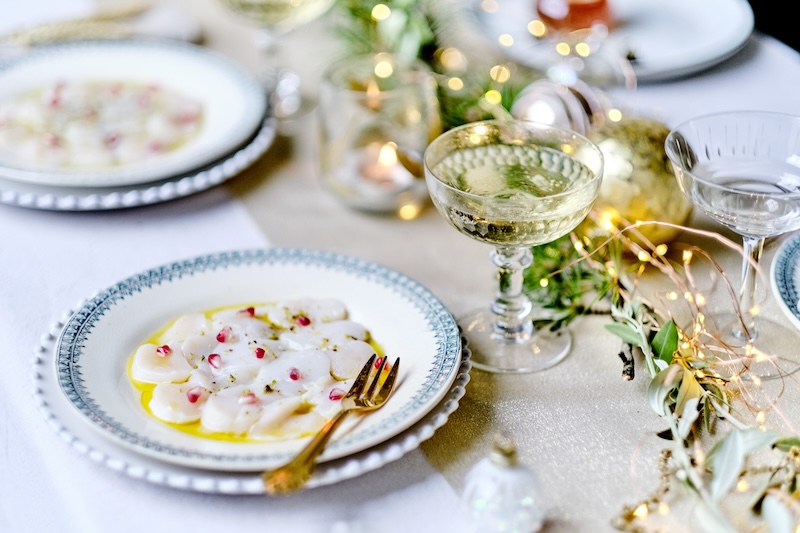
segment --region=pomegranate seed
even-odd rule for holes
[[[308,317],[304,316],[300,316],[296,318],[296,323],[301,326],[306,326],[310,325],[311,321]]]
[[[60,141],[59,136],[49,131],[44,138],[44,144],[49,147],[56,147],[60,145]]]
[[[260,347],[256,347],[254,351],[255,356],[259,359],[263,359],[266,353],[264,349]]]
[[[221,357],[218,353],[213,353],[208,356],[208,361],[209,365],[216,369],[220,368],[221,364],[222,364]]]
[[[201,396],[204,389],[198,385],[187,390],[186,394],[187,398],[190,403],[196,403]]]
[[[106,136],[105,141],[106,146],[111,148],[115,146],[119,143],[120,139],[120,135],[117,133],[111,133]]]
[[[225,342],[229,339],[231,332],[231,328],[226,326],[216,335],[216,340],[221,343]]]
[[[377,358],[376,359],[374,365],[376,369],[380,369],[383,363],[383,357],[379,357]]]
[[[344,397],[345,393],[345,391],[339,388],[332,388],[329,394],[329,399],[334,401],[339,400]]]
[[[296,381],[300,379],[300,372],[297,368],[293,367],[289,370],[289,375],[290,379]]]
[[[255,311],[254,307],[248,307],[248,308],[240,310],[239,313],[243,315],[246,314],[252,317],[255,316]]]
[[[197,113],[193,112],[186,112],[181,114],[177,117],[175,121],[180,125],[186,125],[191,124],[197,121],[198,117]]]
[[[246,393],[238,398],[238,403],[241,405],[253,405],[259,403],[258,397],[253,393]]]
[[[163,345],[156,348],[156,353],[164,358],[172,353],[172,349],[167,345]]]

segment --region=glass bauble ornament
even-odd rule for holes
[[[504,435],[497,435],[490,455],[477,463],[467,474],[463,496],[475,533],[534,533],[540,530],[544,522],[545,514],[542,504],[537,478],[531,470],[518,463],[515,445],[511,439]]]
[[[678,186],[664,148],[665,140],[670,128],[655,119],[624,113],[618,121],[605,120],[603,124],[591,129],[586,135],[599,146],[604,156],[604,176],[600,191],[594,207],[599,216],[599,226],[588,220],[581,225],[576,231],[593,236],[598,232],[613,230],[613,226],[620,227],[623,220],[633,223],[640,221],[656,221],[682,225],[688,220],[693,208]],[[643,225],[638,230],[655,245],[672,241],[681,230],[661,225]]]

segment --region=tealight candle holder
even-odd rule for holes
[[[323,74],[318,109],[321,178],[326,187],[348,206],[366,212],[396,215],[404,219],[414,219],[429,201],[422,162],[422,154],[430,141],[441,132],[441,123],[436,95],[436,82],[428,66],[417,60],[400,60],[389,53],[345,58],[331,65]]]

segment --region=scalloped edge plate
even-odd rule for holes
[[[203,108],[203,123],[199,134],[177,149],[149,160],[126,165],[93,169],[39,168],[32,164],[21,164],[0,153],[0,174],[3,178],[31,184],[70,187],[115,187],[137,185],[163,179],[205,166],[240,146],[256,132],[267,110],[267,95],[256,79],[239,66],[218,53],[196,45],[168,40],[118,40],[114,41],[90,41],[44,46],[13,60],[0,63],[0,99],[5,99],[59,80],[79,81],[116,79],[158,84],[200,102]]]
[[[65,323],[55,343],[51,364],[39,375],[38,395],[54,395],[53,384],[87,427],[107,439],[138,454],[185,467],[225,471],[256,471],[275,467],[290,459],[309,438],[273,443],[237,443],[200,438],[173,429],[149,416],[140,405],[140,393],[130,384],[125,370],[130,355],[148,336],[179,315],[227,305],[273,301],[296,297],[337,298],[345,303],[352,319],[365,325],[390,359],[402,356],[401,374],[391,400],[381,409],[364,417],[352,417],[328,446],[320,461],[344,458],[377,445],[405,431],[420,420],[442,400],[457,377],[461,356],[461,337],[454,318],[434,295],[415,281],[395,271],[368,261],[330,252],[285,248],[272,248],[217,253],[164,265],[124,279],[87,300]]]

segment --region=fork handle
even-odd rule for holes
[[[314,471],[316,464],[316,459],[323,451],[334,432],[351,409],[343,409],[325,423],[308,444],[289,462],[273,471],[264,474],[263,479],[267,492],[274,494],[294,491],[302,487],[310,478]]]
[[[333,434],[347,414],[352,410],[348,409],[342,409],[332,418],[325,423],[317,434],[312,439],[297,455],[290,463],[299,462],[307,462],[311,464],[315,464],[315,459],[324,451],[325,447]]]

